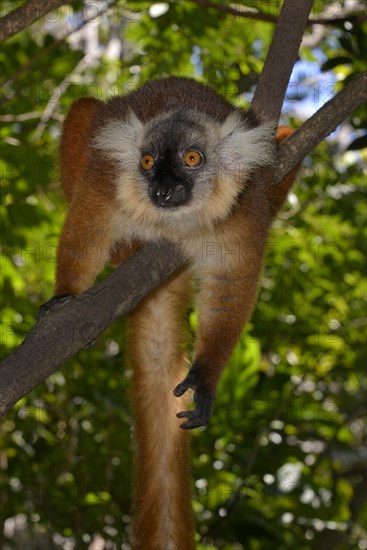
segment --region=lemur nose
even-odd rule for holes
[[[153,202],[162,207],[175,207],[184,204],[187,200],[185,188],[182,184],[178,184],[180,185],[167,187],[165,186],[158,186],[151,191],[151,197]]]
[[[154,193],[155,197],[159,200],[157,201],[162,201],[166,202],[170,200],[173,191],[172,188],[165,189],[161,188],[157,188]]]

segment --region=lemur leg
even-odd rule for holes
[[[116,243],[116,235],[111,224],[111,215],[107,208],[104,212],[100,209],[98,219],[91,219],[86,208],[81,207],[81,203],[73,203],[70,207],[63,229],[58,249],[56,283],[55,295],[79,294],[92,286],[97,275],[109,261],[117,266],[138,250],[140,244],[136,243],[128,244],[122,240]]]
[[[70,206],[60,239],[57,256],[56,290],[55,295],[79,294],[93,285],[96,276],[102,269],[109,259],[111,250],[114,244],[114,237],[110,229],[109,214],[107,210],[100,209],[97,217],[91,217],[86,205],[80,201],[73,201]]]
[[[182,399],[178,400],[173,396],[172,391],[182,377],[185,369],[183,318],[190,298],[190,285],[187,271],[182,271],[173,276],[160,288],[155,291],[141,303],[132,315],[131,322],[132,341],[130,345],[131,359],[133,370],[133,403],[135,414],[134,440],[135,444],[135,490],[133,502],[133,511],[132,546],[134,550],[161,550],[171,548],[175,550],[194,550],[194,543],[192,537],[194,527],[191,509],[191,499],[189,465],[189,435],[179,428],[179,422],[174,415],[185,405]]]

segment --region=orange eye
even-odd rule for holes
[[[152,155],[148,154],[146,155],[144,155],[141,160],[141,165],[144,170],[149,170],[154,164],[154,159]]]
[[[192,150],[190,150],[186,152],[184,156],[184,160],[187,166],[191,167],[195,167],[199,166],[202,162],[203,160],[202,156],[199,152]]]

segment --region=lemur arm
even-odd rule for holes
[[[224,241],[217,242],[215,248],[220,256],[217,260],[219,265],[215,268],[211,265],[203,269],[201,275],[201,287],[198,307],[199,317],[199,324],[196,349],[194,362],[185,380],[175,388],[174,393],[177,397],[182,395],[190,388],[194,390],[195,410],[179,412],[177,417],[188,419],[180,426],[186,429],[193,428],[208,424],[215,400],[216,390],[220,375],[227,363],[246,323],[250,318],[256,301],[258,285],[262,264],[265,245],[265,235],[257,237],[256,247],[246,248],[246,242],[241,243],[237,234],[235,238]]]

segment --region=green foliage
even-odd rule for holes
[[[193,502],[196,515],[198,548],[233,550],[335,548],[366,548],[367,508],[361,486],[366,477],[366,309],[364,263],[367,242],[363,227],[366,220],[364,183],[361,177],[365,157],[363,130],[366,120],[365,109],[359,109],[352,115],[345,153],[332,141],[323,143],[305,160],[303,171],[286,207],[272,230],[258,305],[251,324],[247,327],[221,380],[215,412],[209,429],[193,433]],[[55,42],[55,37],[79,23],[77,4],[60,8],[58,20],[38,22],[4,44],[0,54],[3,70],[1,93],[3,117],[1,175],[2,292],[1,333],[2,357],[14,350],[34,323],[39,305],[52,295],[56,246],[66,205],[58,187],[57,144],[62,116],[74,99],[85,94],[103,98],[127,92],[145,80],[171,74],[193,76],[211,84],[228,99],[244,104],[250,99],[271,39],[274,25],[202,9],[193,2],[171,2],[160,16],[152,17],[150,1],[117,2],[114,9],[100,17],[97,36],[102,55],[85,63],[84,42]],[[126,548],[131,489],[131,422],[129,398],[130,371],[124,364],[123,322],[109,328],[95,347],[82,352],[18,403],[0,427],[0,475],[4,548],[86,548],[98,533],[106,542],[106,548]],[[354,22],[352,28],[330,27],[318,50],[300,51],[301,60],[324,59],[322,71],[330,71],[330,81],[346,81],[362,70],[366,23]],[[264,13],[278,14],[279,1],[250,3]],[[111,36],[122,41],[122,56],[113,58],[108,52]],[[326,3],[316,2],[314,11],[319,14]],[[196,326],[195,312],[190,315],[191,330]],[[70,327],[70,338],[77,327]]]

